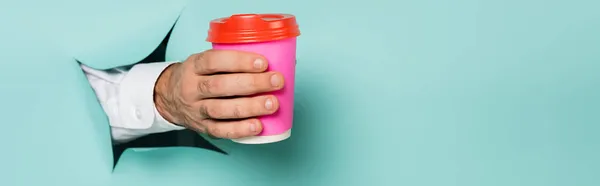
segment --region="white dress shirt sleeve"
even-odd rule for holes
[[[127,67],[123,67],[106,70],[97,70],[81,64],[81,67],[84,72],[100,103],[108,118],[111,129],[112,138],[115,142],[120,143],[130,141],[139,137],[150,134],[184,129],[184,127],[172,124],[163,118],[158,112],[154,103],[154,87],[157,80],[164,69],[174,62],[159,62],[155,63],[142,63]]]

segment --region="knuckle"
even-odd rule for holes
[[[205,52],[194,54],[189,57],[189,61],[194,64],[194,67],[198,70],[204,71],[208,71],[213,70],[210,68],[215,68],[211,64],[209,59],[212,52],[210,51],[205,51]]]
[[[234,82],[239,86],[243,86],[245,84],[243,75],[239,74],[237,75],[235,75],[233,79]]]
[[[246,78],[248,82],[247,82],[249,87],[256,87],[258,83],[257,84],[258,80],[258,77],[256,75],[252,75],[252,76]]]
[[[221,130],[218,128],[220,127],[214,126],[208,128],[208,133],[215,137],[220,138],[224,137],[223,136]]]
[[[233,109],[233,117],[237,118],[241,118],[243,115],[242,107],[239,105],[235,105]]]
[[[205,78],[201,80],[200,81],[197,86],[198,90],[201,94],[212,94],[214,91],[219,85],[218,80],[216,80],[213,78]]]
[[[204,79],[206,80],[201,80],[198,84],[197,86],[198,92],[203,93],[209,93],[210,89],[210,83],[208,79]]]
[[[204,58],[205,52],[200,53],[192,54],[188,59],[188,61],[193,63],[197,63],[201,62]]]
[[[210,115],[208,107],[204,104],[203,104],[199,106],[198,110],[201,116],[202,115],[204,117],[210,117]]]
[[[208,128],[206,130],[208,134],[214,135],[218,132],[218,128],[217,127],[213,125],[213,126],[206,127]]]

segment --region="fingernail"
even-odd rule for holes
[[[265,103],[265,107],[267,110],[271,110],[273,107],[273,101],[269,98],[268,98]]]
[[[250,128],[251,133],[252,132],[256,132],[256,123],[252,122],[249,124]]]
[[[256,59],[254,62],[254,68],[258,69],[262,69],[264,63],[262,59]]]
[[[276,74],[271,76],[271,80],[270,80],[273,87],[278,87],[280,85],[281,81],[279,75]]]

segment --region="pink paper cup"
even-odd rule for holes
[[[294,16],[287,14],[237,14],[230,17],[216,19],[211,21],[208,39],[206,40],[212,43],[213,49],[235,50],[251,52],[263,55],[268,61],[268,67],[267,71],[276,71],[281,73],[284,77],[285,86],[281,90],[268,93],[277,97],[280,106],[277,112],[270,115],[259,117],[263,125],[263,129],[261,133],[255,136],[237,139],[232,140],[235,142],[245,144],[261,144],[277,142],[287,139],[291,136],[291,132],[293,124],[295,71],[296,59],[296,38],[300,33]]]

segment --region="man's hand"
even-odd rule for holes
[[[155,89],[154,98],[157,109],[163,117],[172,123],[184,126],[189,129],[216,137],[232,139],[257,135],[262,131],[262,124],[255,117],[274,113],[279,108],[279,103],[274,95],[265,95],[249,97],[256,94],[274,91],[283,88],[284,82],[283,76],[276,72],[265,72],[268,65],[265,58],[257,54],[238,51],[224,50],[209,50],[204,52],[190,56],[185,62],[172,64],[164,70],[158,79]]]

